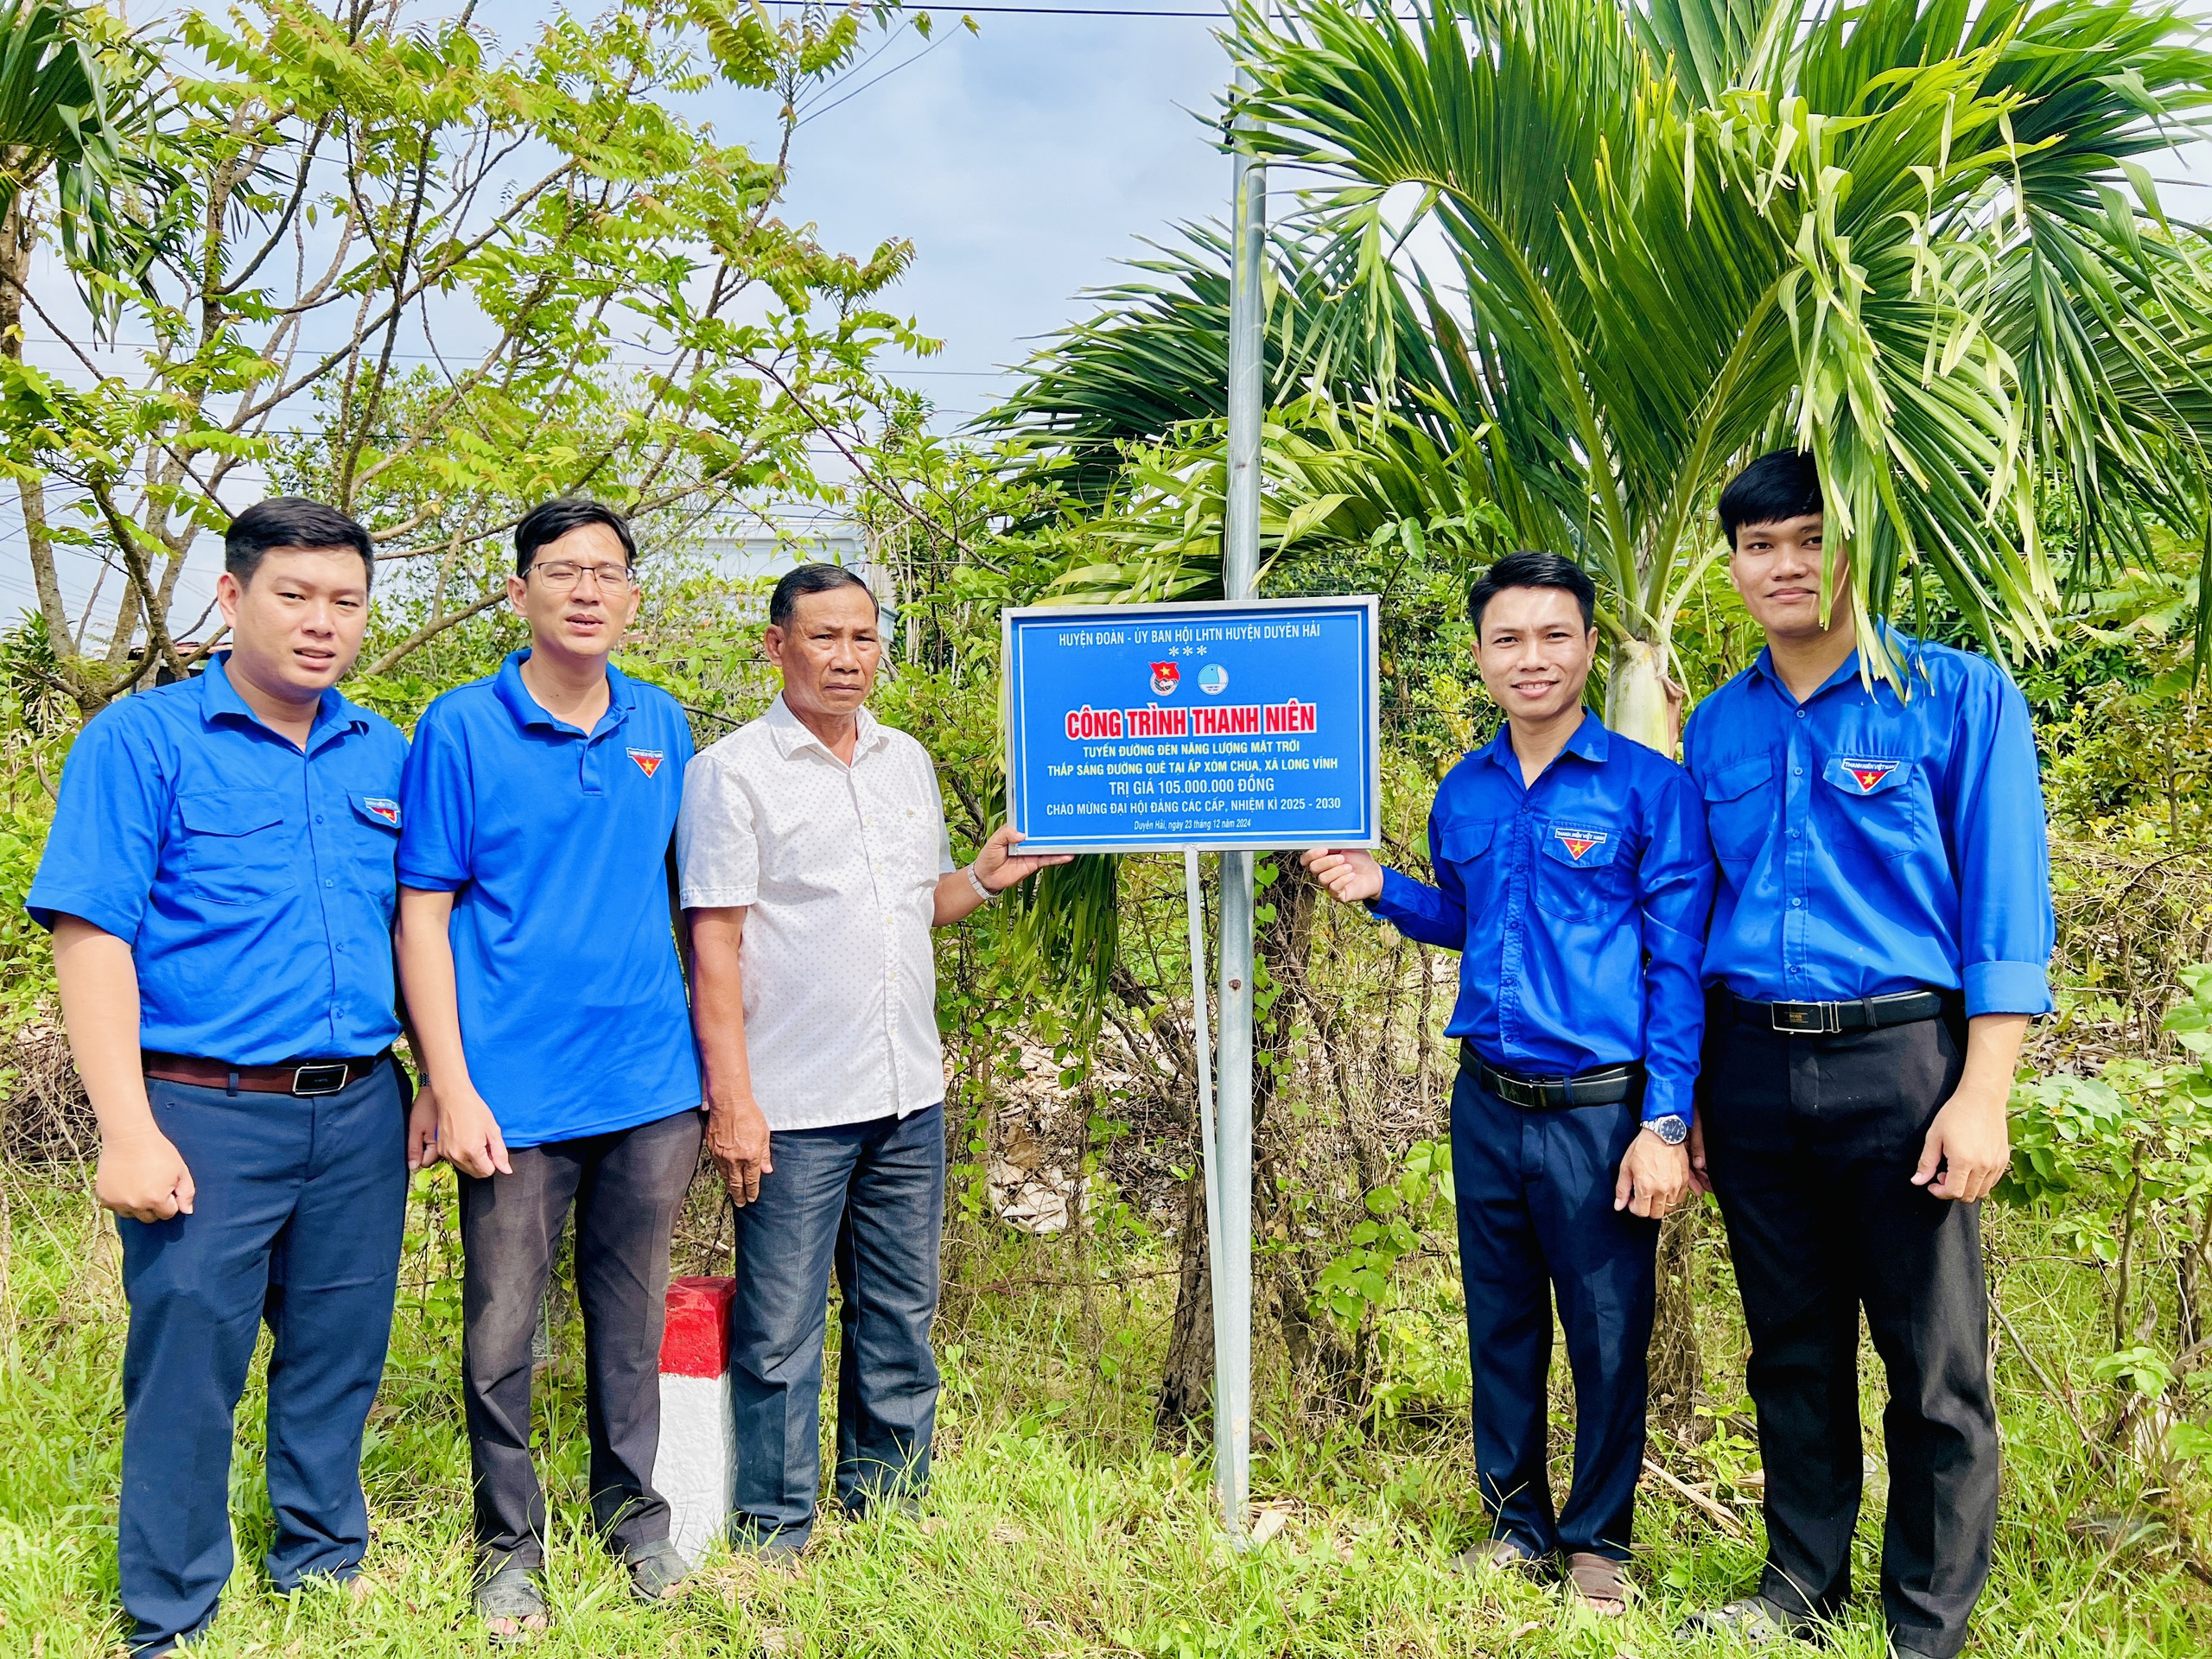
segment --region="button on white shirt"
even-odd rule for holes
[[[931,934],[937,880],[954,866],[933,765],[921,745],[861,710],[854,758],[848,766],[778,700],[763,715],[700,753],[688,766],[677,835],[682,903],[686,908],[747,907],[741,949],[747,1053],[754,1096],[772,1132],[823,1128],[908,1114],[939,1103],[944,1091]]]

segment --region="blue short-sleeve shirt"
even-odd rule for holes
[[[450,926],[461,1034],[471,1078],[512,1148],[620,1130],[701,1105],[700,1074],[671,926],[666,863],[693,742],[681,707],[666,693],[609,668],[610,708],[590,734],[551,716],[532,697],[520,676],[527,649],[508,656],[495,676],[453,690],[433,702],[419,720],[400,793],[407,817],[398,851],[398,880],[408,887],[455,893]]]
[[[130,944],[140,989],[143,1047],[249,1065],[378,1054],[398,1035],[391,941],[405,740],[393,725],[331,690],[324,693],[304,751],[258,720],[230,681],[227,653],[217,654],[197,677],[119,700],[97,714],[79,735],[66,763],[52,828],[26,907],[49,929],[60,913],[76,916]]]

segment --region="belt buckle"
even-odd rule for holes
[[[1540,1109],[1541,1103],[1541,1086],[1492,1070],[1497,1086],[1494,1091],[1510,1103],[1524,1109]]]
[[[315,1096],[341,1092],[346,1086],[349,1067],[346,1062],[302,1065],[296,1068],[291,1091],[296,1096]]]
[[[1841,1031],[1837,1007],[1830,1003],[1806,1002],[1779,1002],[1770,1005],[1770,1029],[1788,1034],[1833,1034]]]

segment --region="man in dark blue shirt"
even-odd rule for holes
[[[1458,764],[1440,785],[1428,822],[1433,887],[1385,868],[1363,851],[1310,851],[1304,862],[1338,899],[1365,902],[1412,939],[1463,952],[1459,996],[1446,1033],[1462,1040],[1452,1109],[1452,1158],[1474,1387],[1472,1411],[1479,1486],[1497,1518],[1493,1538],[1462,1558],[1471,1564],[1530,1567],[1560,1554],[1582,1602],[1603,1614],[1624,1611],[1634,1490],[1643,1465],[1657,1223],[1689,1186],[1688,1137],[1703,1014],[1698,969],[1714,880],[1699,802],[1688,779],[1673,761],[1605,729],[1580,701],[1597,649],[1592,584],[1574,564],[1553,554],[1518,553],[1500,560],[1470,594],[1478,670],[1508,721],[1493,741]],[[1577,1413],[1573,1491],[1555,1518],[1547,1471],[1547,1390],[1554,1292],[1567,1338]]]
[[[276,1525],[265,1566],[278,1589],[357,1578],[369,1535],[359,1469],[364,1425],[381,1375],[392,1314],[409,1168],[422,1160],[434,1111],[426,1090],[410,1135],[406,1084],[388,1052],[398,1032],[391,942],[404,738],[334,689],[362,647],[372,567],[369,535],[350,518],[313,502],[279,498],[245,510],[229,526],[217,595],[232,643],[197,676],[113,702],[75,740],[28,909],[53,931],[62,1005],[73,1056],[100,1125],[98,1199],[118,1217],[129,1319],[118,1567],[133,1654],[151,1659],[207,1626],[233,1564],[228,1497],[234,1414],[262,1323],[273,1337],[267,1391],[267,1479]]]
[[[1725,1216],[1752,1348],[1747,1371],[1764,1462],[1768,1560],[1758,1594],[1690,1621],[1770,1640],[1843,1608],[1863,1472],[1856,1364],[1861,1306],[1888,1376],[1889,1491],[1882,1594],[1895,1654],[1951,1659],[1987,1575],[1996,1511],[1999,1447],[1989,1380],[1978,1204],[2009,1164],[2005,1106],[2027,1019],[2052,1007],[2046,972],[2054,932],[2037,763],[2025,700],[1993,662],[1883,628],[1866,643],[1855,624],[1843,550],[1823,551],[1822,494],[1811,458],[1780,451],[1752,463],[1720,497],[1732,580],[1768,641],[1755,664],[1698,706],[1686,731],[1686,759],[1703,797],[1720,881],[1702,973],[1710,991],[1697,1151]]]

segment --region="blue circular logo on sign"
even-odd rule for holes
[[[1199,673],[1198,683],[1202,690],[1211,696],[1218,696],[1225,690],[1228,683],[1226,670],[1217,664],[1209,665]]]

